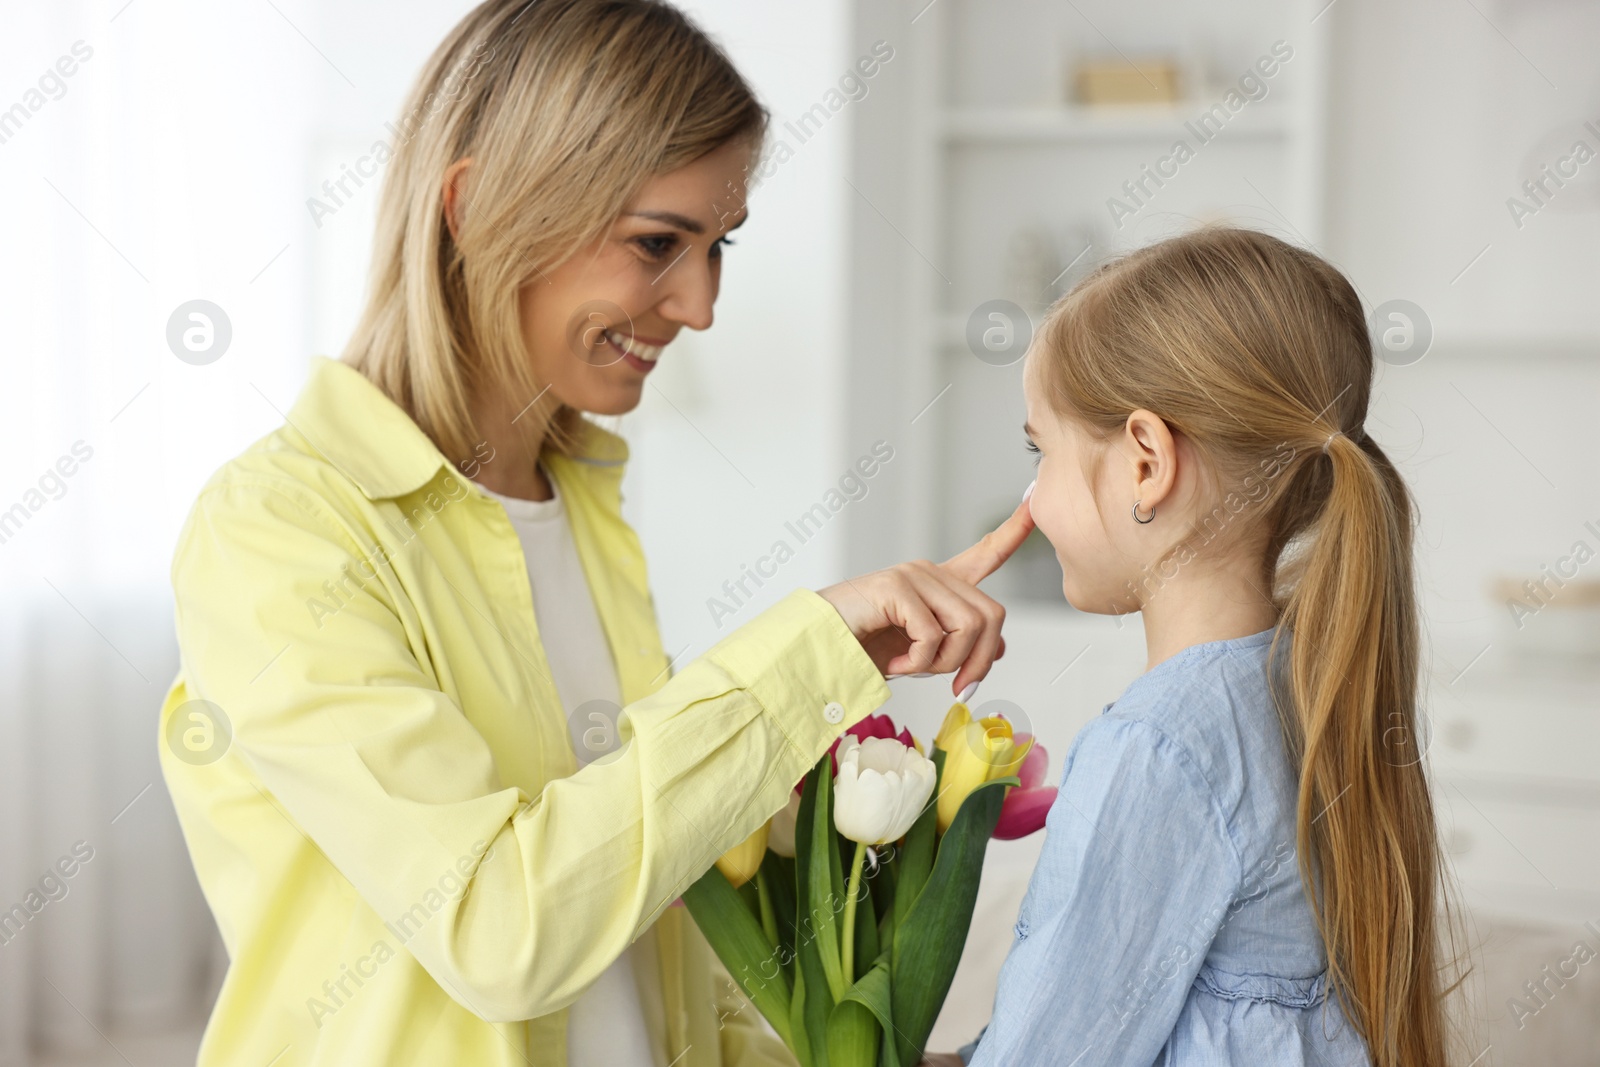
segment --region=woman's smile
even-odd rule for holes
[[[615,330],[607,329],[604,333],[606,346],[617,353],[626,364],[641,373],[647,373],[654,368],[667,341],[648,342],[640,338],[632,337]]]

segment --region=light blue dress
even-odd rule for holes
[[[1146,671],[1079,733],[1066,757],[1059,795],[1049,814],[1042,852],[1014,927],[1014,941],[1000,974],[992,1018],[977,1042],[960,1051],[973,1067],[1137,1065],[1242,1065],[1367,1067],[1368,1049],[1328,992],[1325,957],[1297,865],[1295,823],[1296,782],[1268,687],[1270,631],[1191,646]],[[1278,669],[1286,672],[1289,632],[1280,643]]]

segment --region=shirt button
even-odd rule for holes
[[[825,705],[823,712],[824,717],[829,723],[834,724],[840,723],[844,716],[845,710],[842,705],[836,702],[830,702]]]

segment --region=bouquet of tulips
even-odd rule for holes
[[[913,736],[883,716],[870,716],[850,729],[797,787],[789,807],[730,852],[684,893],[683,902],[734,979],[804,1067],[909,1067],[917,1063],[951,984],[970,926],[987,841],[1024,837],[1042,826],[1057,789],[1042,787],[1048,759],[1044,749],[1000,715],[974,720],[967,705],[957,702],[947,714],[930,759]]]

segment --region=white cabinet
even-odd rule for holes
[[[1525,919],[1579,921],[1600,916],[1600,667],[1585,670],[1548,664],[1541,668],[1503,658],[1470,668],[1452,681],[1447,671],[1435,677],[1429,691],[1432,730],[1428,746],[1442,835],[1468,903]]]

